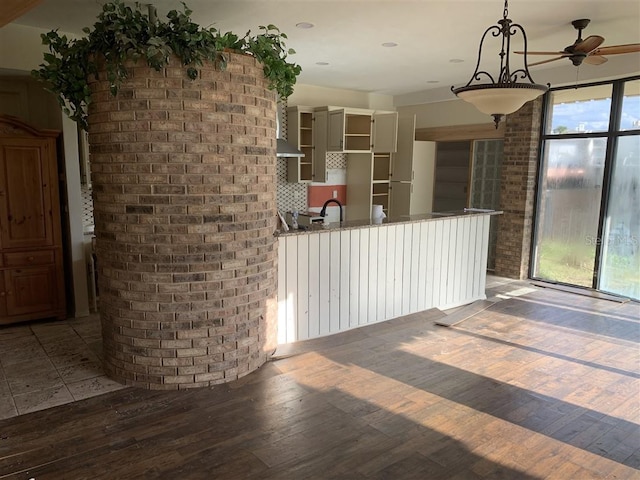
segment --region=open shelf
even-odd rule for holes
[[[351,114],[347,113],[345,116],[345,134],[350,135],[364,135],[371,136],[371,115],[355,114]]]
[[[373,181],[389,181],[391,160],[391,155],[387,153],[382,154],[374,154],[373,159]]]
[[[303,111],[300,109],[305,107],[293,107],[288,110],[288,139],[292,145],[294,145],[305,155],[302,157],[291,157],[287,159],[287,181],[293,183],[302,183],[311,182],[313,179],[315,155],[314,126],[314,116],[313,111]]]

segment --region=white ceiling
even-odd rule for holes
[[[503,0],[232,0],[186,0],[194,21],[204,26],[214,26],[219,30],[243,34],[248,30],[257,31],[259,25],[274,24],[288,35],[288,45],[298,52],[289,58],[303,67],[298,83],[392,95],[411,100],[452,96],[449,86],[466,84],[475,68],[479,43],[484,30],[502,18]],[[579,18],[590,18],[591,22],[584,34],[605,36],[603,46],[640,43],[640,0],[510,0],[508,17],[523,26],[527,34],[529,50],[558,51],[573,43],[578,34],[569,22]],[[15,23],[81,35],[81,28],[92,25],[101,8],[101,0],[44,0],[42,4],[20,18]],[[640,53],[610,56],[608,62],[600,66],[583,65],[578,70],[566,59],[530,68],[536,83],[566,83],[640,72]],[[493,73],[497,70],[499,45],[496,40],[488,40],[483,55],[483,67]],[[154,0],[159,16],[163,17],[170,9],[183,9],[178,0]],[[315,28],[303,29],[295,27],[298,22],[311,22]],[[398,46],[391,48],[382,47],[383,42],[396,42]],[[522,48],[520,37],[516,37],[514,51]],[[548,57],[529,57],[531,63]],[[512,64],[520,59],[521,55],[512,55]],[[325,67],[316,62],[329,62]],[[465,60],[454,64],[452,59]],[[484,62],[493,59],[492,65]]]

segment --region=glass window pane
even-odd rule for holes
[[[546,134],[561,134],[591,132],[606,132],[609,127],[611,104],[612,84],[607,84],[583,88],[562,90],[551,92],[551,107],[546,129]]]
[[[605,223],[605,231],[602,248],[602,259],[600,282],[600,289],[632,298],[640,300],[640,216],[637,209],[640,204],[640,136],[620,137],[613,167],[611,191]]]
[[[544,154],[539,203],[537,239],[534,262],[534,276],[543,279],[588,287],[592,287],[595,263],[596,245],[602,187],[604,161],[606,149],[606,138],[594,138],[592,139],[556,139],[546,141]]]
[[[475,140],[473,144],[473,154],[472,175],[470,199],[470,207],[477,208],[499,209],[500,185],[500,178],[504,144],[503,140]],[[495,255],[497,239],[497,217],[492,215],[490,225],[489,248],[487,266],[488,270],[495,270]]]
[[[621,117],[620,122],[620,130],[625,130],[640,129],[640,80],[633,81],[629,81],[624,84],[624,92]]]

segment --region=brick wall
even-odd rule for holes
[[[524,279],[528,277],[529,263],[534,210],[536,176],[540,131],[541,114],[543,101],[541,97],[524,105],[521,109],[507,117],[504,139],[504,153],[501,176],[501,190],[500,209],[505,212],[498,220],[495,274],[511,278]]]
[[[97,258],[106,371],[111,377],[126,384],[153,389],[173,389],[204,386],[234,380],[260,367],[275,348],[277,308],[276,297],[277,244],[273,235],[276,225],[275,93],[267,89],[261,66],[251,57],[232,53],[226,72],[216,71],[211,64],[203,67],[198,80],[190,81],[176,59],[160,73],[145,67],[133,65],[131,76],[115,98],[110,95],[108,82],[93,80],[89,122]]]

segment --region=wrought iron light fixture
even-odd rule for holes
[[[476,68],[469,82],[464,86],[456,88],[451,87],[452,92],[460,98],[472,104],[482,112],[493,116],[496,128],[504,115],[515,112],[527,102],[536,98],[548,90],[549,85],[535,84],[529,72],[527,62],[527,40],[525,31],[521,25],[512,23],[508,16],[508,0],[504,1],[503,18],[494,25],[485,30],[480,43]],[[490,32],[493,37],[501,37],[500,64],[500,71],[497,79],[485,71],[479,70],[484,40]],[[524,67],[511,72],[510,60],[511,38],[520,31],[524,40]],[[518,79],[527,80],[518,84]],[[485,83],[481,83],[483,78],[487,77]]]

